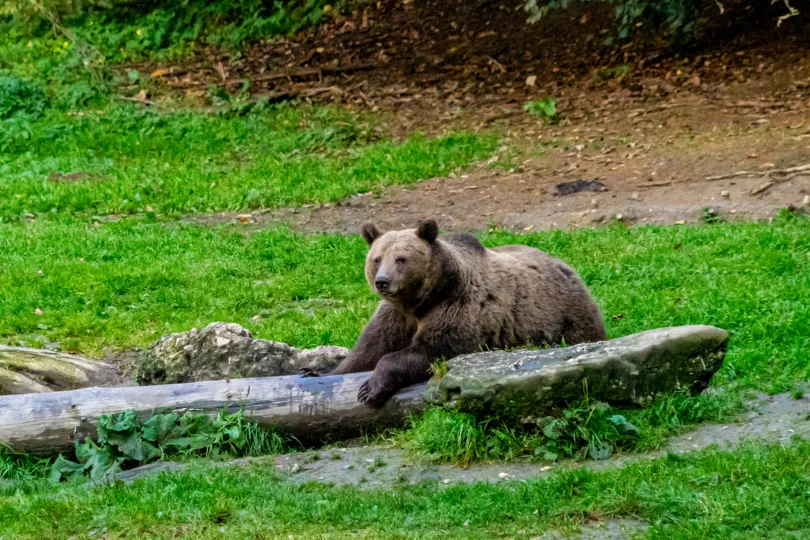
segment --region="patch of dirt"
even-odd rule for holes
[[[783,180],[765,175],[774,167],[762,168],[761,162],[747,158],[745,144],[732,149],[709,151],[715,157],[708,163],[704,155],[683,154],[646,156],[630,162],[613,152],[613,158],[599,159],[601,152],[590,158],[584,151],[572,156],[561,149],[556,156],[549,156],[544,163],[532,163],[509,173],[478,167],[452,178],[433,179],[416,185],[385,188],[379,193],[359,194],[337,203],[248,214],[225,214],[186,217],[190,221],[270,224],[285,223],[295,230],[357,233],[364,222],[371,221],[388,230],[413,227],[419,219],[435,217],[444,229],[473,231],[493,227],[520,231],[601,226],[617,219],[631,225],[691,223],[720,220],[770,220],[786,207],[800,213],[810,212],[810,171]],[[596,178],[608,188],[603,192],[584,191],[564,196],[557,195],[557,183]],[[719,180],[706,180],[708,176],[750,170],[756,175]]]
[[[290,482],[325,482],[337,485],[352,485],[364,488],[388,488],[398,485],[412,485],[424,481],[435,481],[442,485],[472,482],[503,483],[547,476],[557,470],[573,468],[600,470],[626,466],[641,460],[662,458],[668,453],[685,454],[716,446],[719,450],[730,451],[747,441],[762,441],[787,445],[795,438],[810,439],[810,399],[793,399],[788,393],[774,396],[761,395],[747,403],[748,411],[735,422],[726,424],[706,424],[692,431],[669,439],[661,450],[655,452],[615,455],[605,461],[579,461],[565,460],[554,463],[515,461],[504,463],[478,463],[463,467],[447,464],[435,464],[418,459],[401,449],[381,446],[355,446],[327,449],[263,458],[248,458],[214,464],[218,466],[271,464]],[[179,463],[156,463],[121,473],[117,477],[119,481],[130,482],[145,475],[168,471],[182,470],[186,465]]]
[[[116,382],[113,386],[136,386],[135,376],[135,372],[140,361],[140,350],[105,350],[103,358],[103,362],[110,364],[115,366],[118,378]]]
[[[696,430],[670,439],[662,450],[656,452],[615,456],[605,461],[564,461],[552,464],[520,462],[473,464],[465,468],[447,464],[431,464],[416,460],[403,450],[372,446],[308,452],[278,456],[275,461],[277,467],[292,482],[318,481],[372,488],[404,484],[414,484],[426,480],[435,480],[445,485],[461,482],[508,482],[548,476],[552,471],[568,468],[584,468],[600,470],[624,466],[642,459],[653,459],[665,456],[667,452],[682,454],[697,451],[716,445],[723,450],[732,450],[745,441],[760,440],[789,444],[792,437],[810,438],[810,399],[793,400],[788,393],[775,396],[761,396],[747,405],[752,409],[740,418],[737,423],[704,425]]]
[[[763,176],[768,170],[806,164],[810,152],[810,19],[803,14],[776,28],[779,6],[764,2],[753,10],[745,2],[727,1],[723,15],[706,3],[704,30],[688,50],[675,51],[665,35],[651,29],[638,34],[630,43],[604,44],[613,24],[613,9],[605,4],[575,4],[569,10],[553,11],[540,24],[528,25],[518,3],[420,0],[389,0],[369,5],[293,37],[257,44],[239,55],[209,48],[199,50],[193,60],[180,65],[140,64],[132,67],[153,74],[157,105],[166,94],[200,101],[211,83],[234,91],[250,79],[252,92],[274,101],[292,98],[335,102],[357,109],[380,111],[395,139],[417,129],[430,134],[462,129],[494,131],[503,135],[503,151],[493,156],[489,164],[453,178],[438,178],[413,186],[375,189],[376,196],[358,194],[334,205],[266,212],[246,218],[229,214],[188,219],[210,221],[286,222],[302,230],[354,232],[362,221],[375,220],[390,228],[411,226],[418,218],[440,216],[444,228],[475,230],[494,223],[511,229],[595,226],[616,216],[633,223],[698,222],[708,206],[725,218],[767,219],[786,206],[808,207],[809,176],[785,178],[755,194],[769,179]],[[524,103],[548,96],[554,97],[562,121],[552,126],[522,110]],[[609,192],[553,197],[556,183],[596,179],[608,185]],[[743,170],[762,172],[762,176],[711,182],[707,177]]]

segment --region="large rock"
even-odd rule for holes
[[[482,412],[522,420],[544,416],[558,407],[582,398],[586,390],[590,398],[610,403],[643,405],[658,395],[684,389],[696,393],[705,389],[716,371],[722,366],[729,332],[710,326],[684,326],[647,331],[608,341],[554,349],[475,353],[456,357],[447,362],[448,371],[441,378],[430,380],[426,397],[427,402],[468,411]]]
[[[301,367],[308,367],[320,372],[329,371],[348,355],[350,350],[342,347],[326,346],[308,350],[298,349],[284,343],[252,338],[251,332],[237,324],[216,322],[201,330],[194,329],[189,332],[176,333],[163,337],[143,352],[137,376],[138,383],[142,385],[179,383],[234,378],[275,376],[296,374]]]
[[[76,356],[44,350],[15,347],[0,346],[0,395],[36,393],[77,389],[83,387],[105,385],[116,380],[116,371],[114,366]]]

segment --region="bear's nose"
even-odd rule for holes
[[[375,286],[379,292],[383,293],[387,292],[390,286],[390,280],[385,277],[378,277],[375,281]]]

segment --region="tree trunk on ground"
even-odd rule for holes
[[[114,366],[80,357],[46,350],[0,346],[0,395],[37,393],[70,390],[83,387],[103,385],[111,383],[116,379],[116,370]]]
[[[175,411],[194,411],[215,415],[225,407],[233,413],[243,407],[247,417],[265,426],[274,426],[279,433],[294,436],[304,443],[343,439],[381,428],[403,425],[409,414],[418,413],[424,408],[423,396],[426,385],[418,385],[401,391],[379,411],[357,402],[358,389],[371,373],[352,374],[311,378],[292,376],[225,380],[142,387],[93,388],[71,391],[9,396],[0,398],[0,441],[16,451],[45,455],[71,451],[75,440],[95,436],[98,417],[104,414],[115,414],[128,409],[134,410],[143,421],[157,413]]]
[[[94,388],[73,391],[0,397],[0,441],[15,450],[42,454],[69,451],[75,440],[95,435],[98,416],[132,410],[143,420],[161,411],[199,411],[213,416],[226,407],[230,412],[243,408],[246,416],[265,426],[274,426],[279,433],[296,436],[303,444],[348,438],[361,433],[404,424],[409,414],[421,413],[425,406],[425,395],[431,403],[496,417],[519,424],[542,421],[542,417],[588,393],[591,398],[613,404],[646,405],[657,396],[683,390],[698,393],[707,387],[714,373],[722,366],[729,335],[725,330],[707,326],[688,326],[652,330],[604,342],[541,350],[487,352],[460,356],[448,361],[448,371],[441,378],[400,391],[379,411],[357,403],[358,390],[370,373],[361,373],[313,378],[290,376],[209,381],[148,387]]]

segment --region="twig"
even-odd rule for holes
[[[643,115],[659,112],[671,109],[677,106],[681,106],[681,104],[663,104],[647,109],[637,109],[632,111],[628,114],[628,118],[633,118],[638,116]]]
[[[97,83],[103,83],[102,76],[95,63],[103,64],[104,60],[103,54],[94,46],[81,40],[68,28],[62,25],[58,15],[56,11],[46,7],[43,3],[38,0],[28,0],[30,4],[46,18],[51,24],[54,33],[60,33],[66,37],[71,42],[78,53],[83,59],[83,63]]]
[[[138,98],[136,97],[132,97],[118,96],[121,100],[133,102],[151,106],[153,106],[156,104],[152,101],[147,99]]]
[[[644,188],[659,187],[671,185],[674,183],[670,180],[671,181],[664,181],[652,183],[644,184],[637,184],[636,187],[640,188]]]
[[[756,195],[764,192],[771,188],[776,183],[772,181],[768,181],[758,186],[750,191],[750,195]]]
[[[722,180],[746,176],[756,176],[769,177],[773,175],[793,175],[807,171],[810,171],[810,164],[803,165],[789,168],[772,170],[764,172],[760,171],[741,171],[722,175],[706,177],[706,180],[711,181]]]
[[[332,93],[343,94],[343,90],[335,86],[328,87],[324,87],[314,88],[303,90],[300,93],[305,96],[312,96],[323,93]]]
[[[320,78],[323,74],[330,75],[349,73],[371,70],[377,67],[377,63],[369,63],[365,64],[357,64],[348,66],[326,67],[302,68],[290,71],[278,71],[261,75],[251,79],[240,79],[228,81],[227,84],[232,85],[237,85],[242,84],[247,80],[251,82],[260,82],[284,79],[289,79],[315,77]]]

